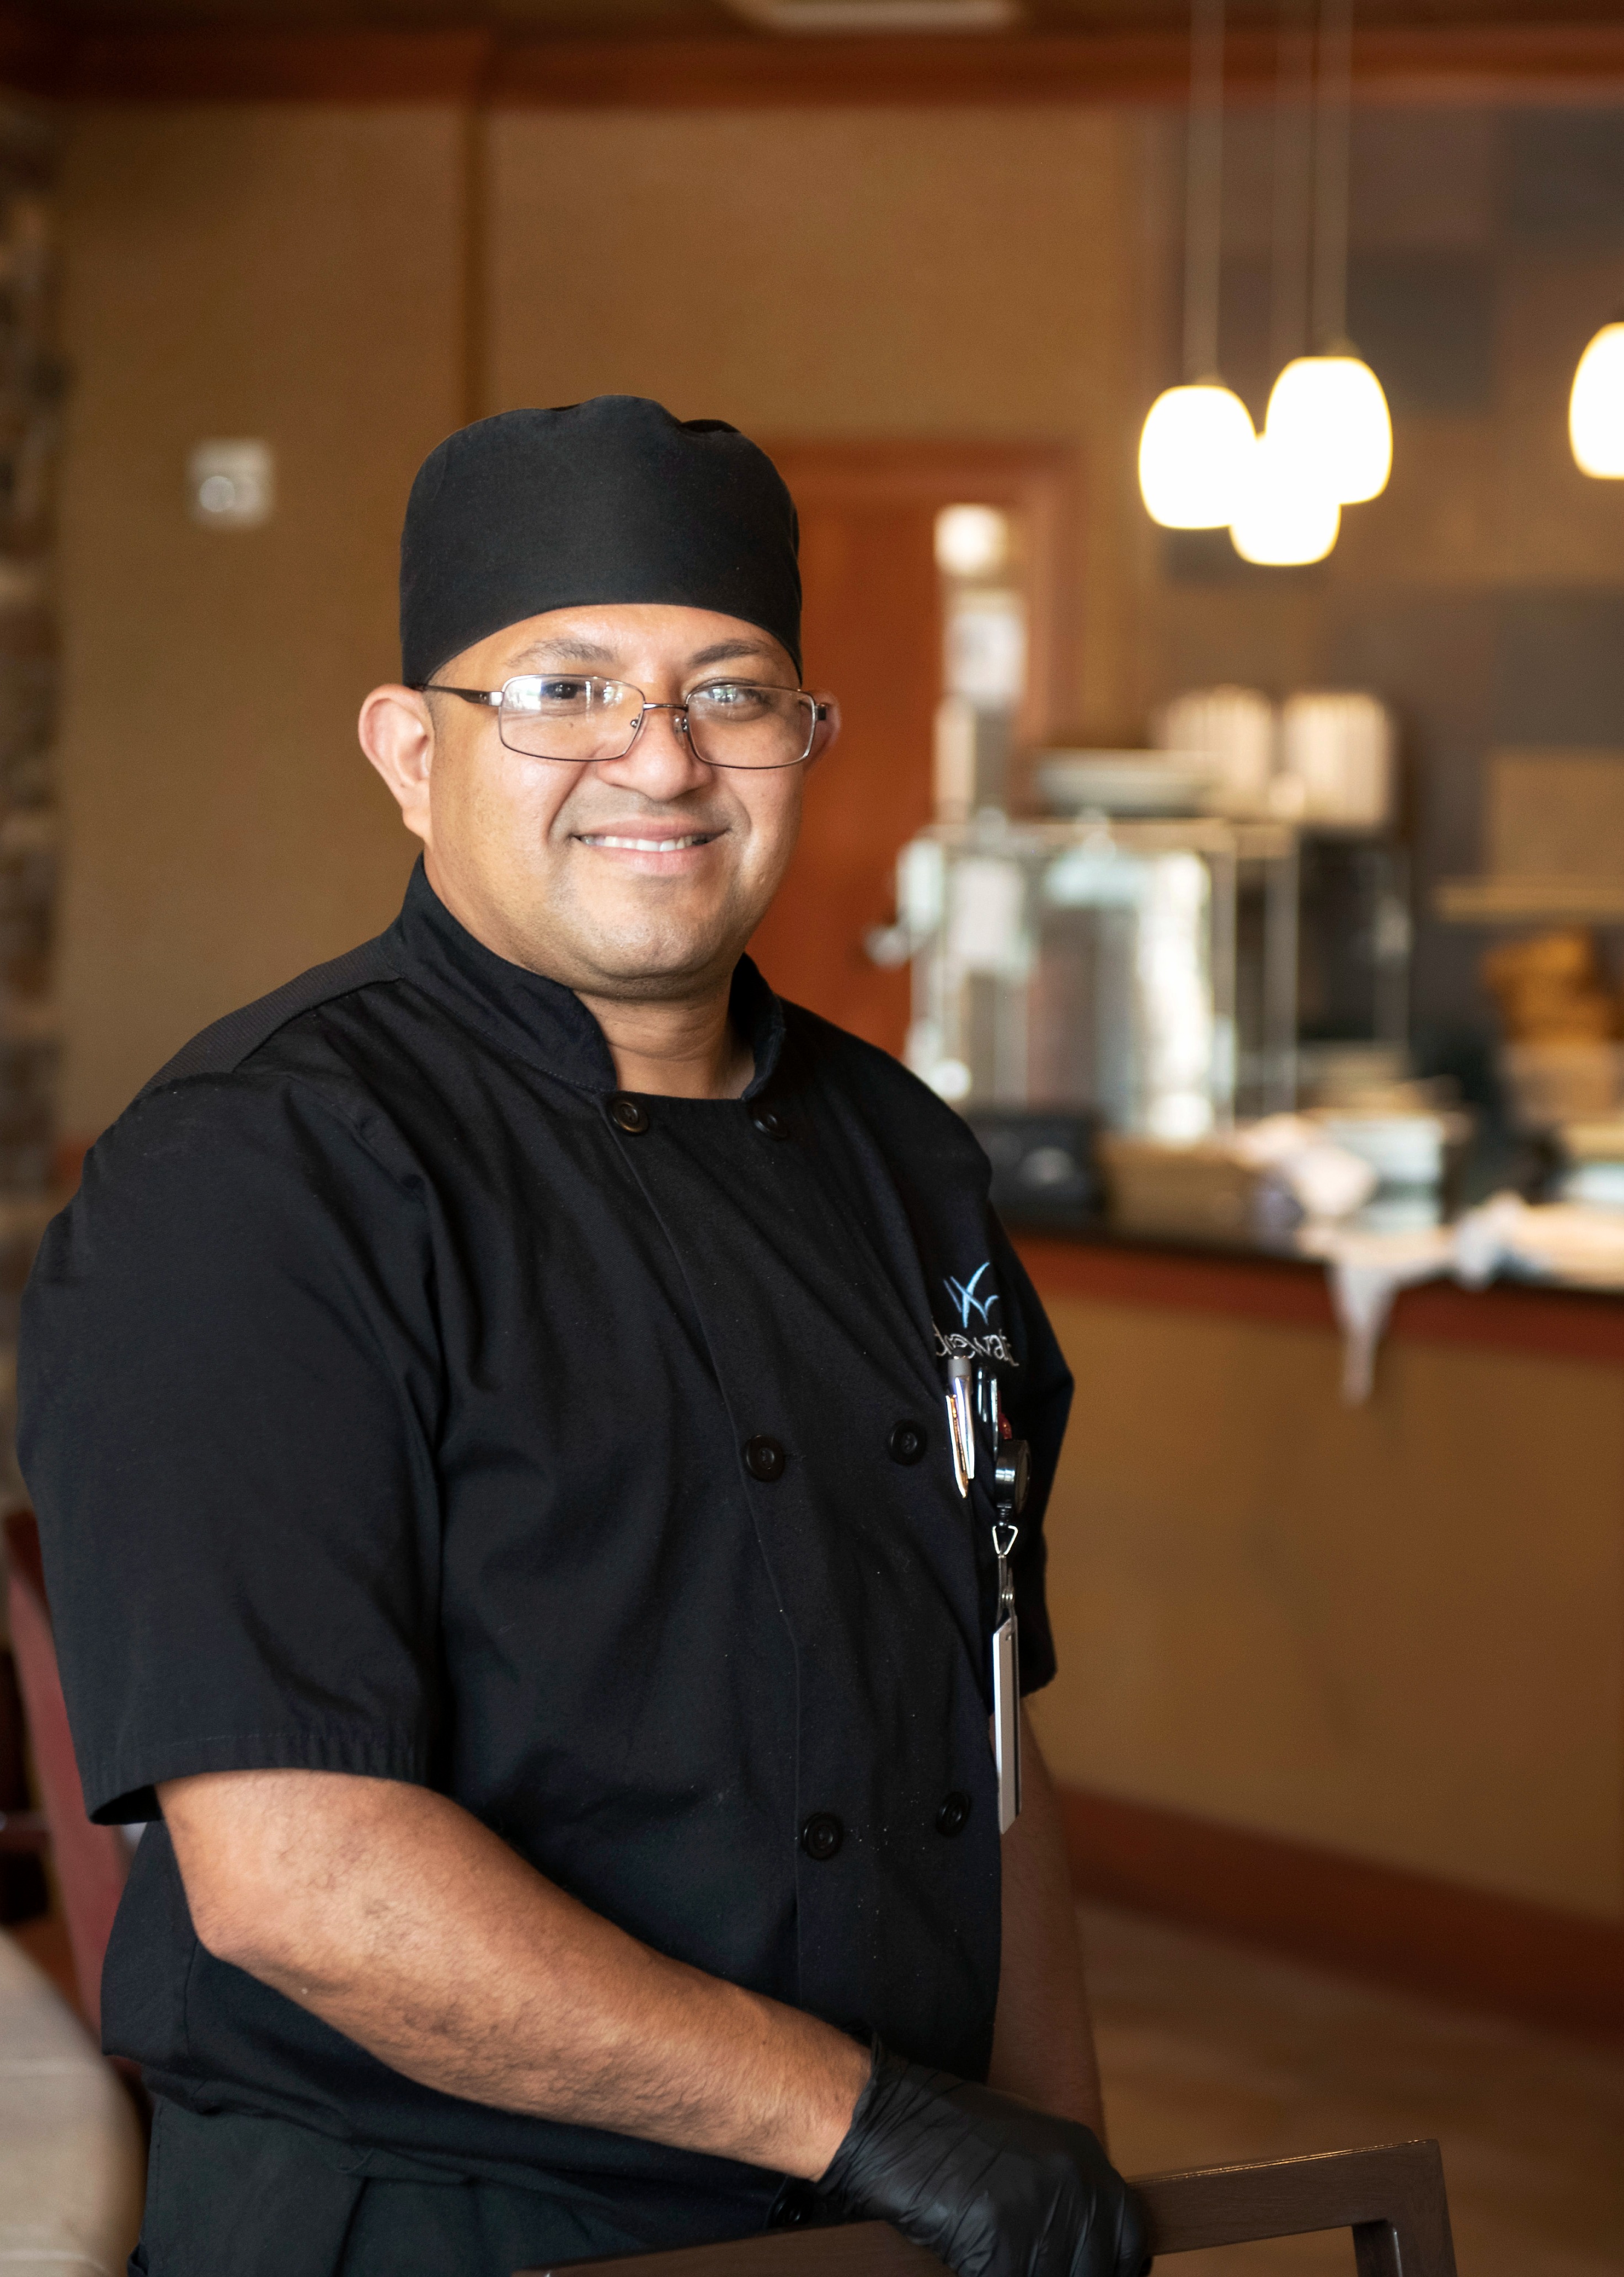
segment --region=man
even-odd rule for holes
[[[834,699],[801,691],[795,512],[770,462],[732,429],[616,398],[483,421],[438,448],[414,484],[402,547],[402,681],[367,698],[360,738],[425,850],[390,932],[207,1031],[161,1073],[91,1154],[80,1195],[48,1234],[27,1299],[22,1427],[88,1807],[102,1822],[147,1821],[105,1972],[107,2045],[141,2061],[156,2105],[141,2271],[361,2277],[489,2273],[836,2216],[887,2215],[959,2269],[1134,2277],[1144,2258],[1136,2211],[1100,2149],[1098,2092],[1054,1799],[1029,1736],[1023,1814],[987,1746],[1004,1549],[1032,1684],[1052,1672],[1037,1530],[1071,1389],[1042,1314],[987,1207],[987,1169],[962,1123],[887,1056],[776,1001],[742,953],[791,856],[804,775],[838,729]],[[1037,1483],[1023,1512],[999,1455],[1010,1430],[1031,1443]]]

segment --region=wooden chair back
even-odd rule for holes
[[[1425,2140],[1151,2176],[1133,2182],[1146,2209],[1150,2246],[1155,2256],[1346,2228],[1353,2233],[1358,2277],[1456,2277],[1441,2157],[1437,2142]],[[881,2221],[772,2233],[721,2244],[569,2265],[568,2277],[613,2272],[614,2277],[942,2277],[941,2261]],[[522,2272],[517,2277],[566,2277],[559,2272]]]
[[[19,1512],[5,1518],[9,1618],[16,1667],[73,1961],[80,2007],[93,2031],[99,2037],[102,1967],[112,1923],[128,1873],[129,1847],[120,1829],[94,1825],[87,1816],[60,1678],[46,1593],[37,1522],[32,1512]]]

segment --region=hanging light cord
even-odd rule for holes
[[[1275,375],[1308,347],[1312,172],[1312,127],[1314,29],[1308,0],[1280,0],[1273,163],[1273,210],[1270,308],[1270,369]]]
[[[1192,0],[1190,106],[1186,171],[1186,255],[1184,332],[1185,379],[1189,384],[1209,378],[1217,371],[1222,217],[1224,0]]]
[[[1352,21],[1353,0],[1321,0],[1318,31],[1318,76],[1315,158],[1315,235],[1312,306],[1314,353],[1323,354],[1339,350],[1346,342],[1348,248]]]

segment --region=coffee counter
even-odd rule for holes
[[[1624,2030],[1624,1297],[1500,1283],[1475,1292],[1440,1280],[1399,1295],[1367,1405],[1340,1400],[1340,1345],[1322,1268],[1305,1260],[1079,1236],[1016,1236],[1078,1378],[1077,1401],[1048,1527],[1060,1678],[1034,1706],[1041,1736],[1066,1793],[1076,1873],[1087,1888],[1536,2016]]]

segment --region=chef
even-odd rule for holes
[[[1071,1389],[1053,1336],[987,1202],[988,1168],[964,1123],[889,1056],[779,999],[743,952],[791,858],[805,777],[838,731],[834,697],[802,689],[796,512],[770,461],[733,428],[616,397],[485,419],[437,447],[413,484],[401,549],[402,679],[367,697],[360,740],[423,848],[399,918],[382,936],[217,1023],[159,1073],[90,1154],[80,1194],[48,1232],[25,1305],[20,1423],[88,1809],[100,1824],[145,1825],[106,1962],[106,2045],[140,2064],[156,2109],[145,2228],[132,2269],[173,2277],[464,2277],[746,2234],[784,2222],[886,2216],[967,2277],[1136,2277],[1145,2260],[1138,2209],[1108,2162],[1057,1809],[1014,1693],[1053,1674],[1040,1528]]]

